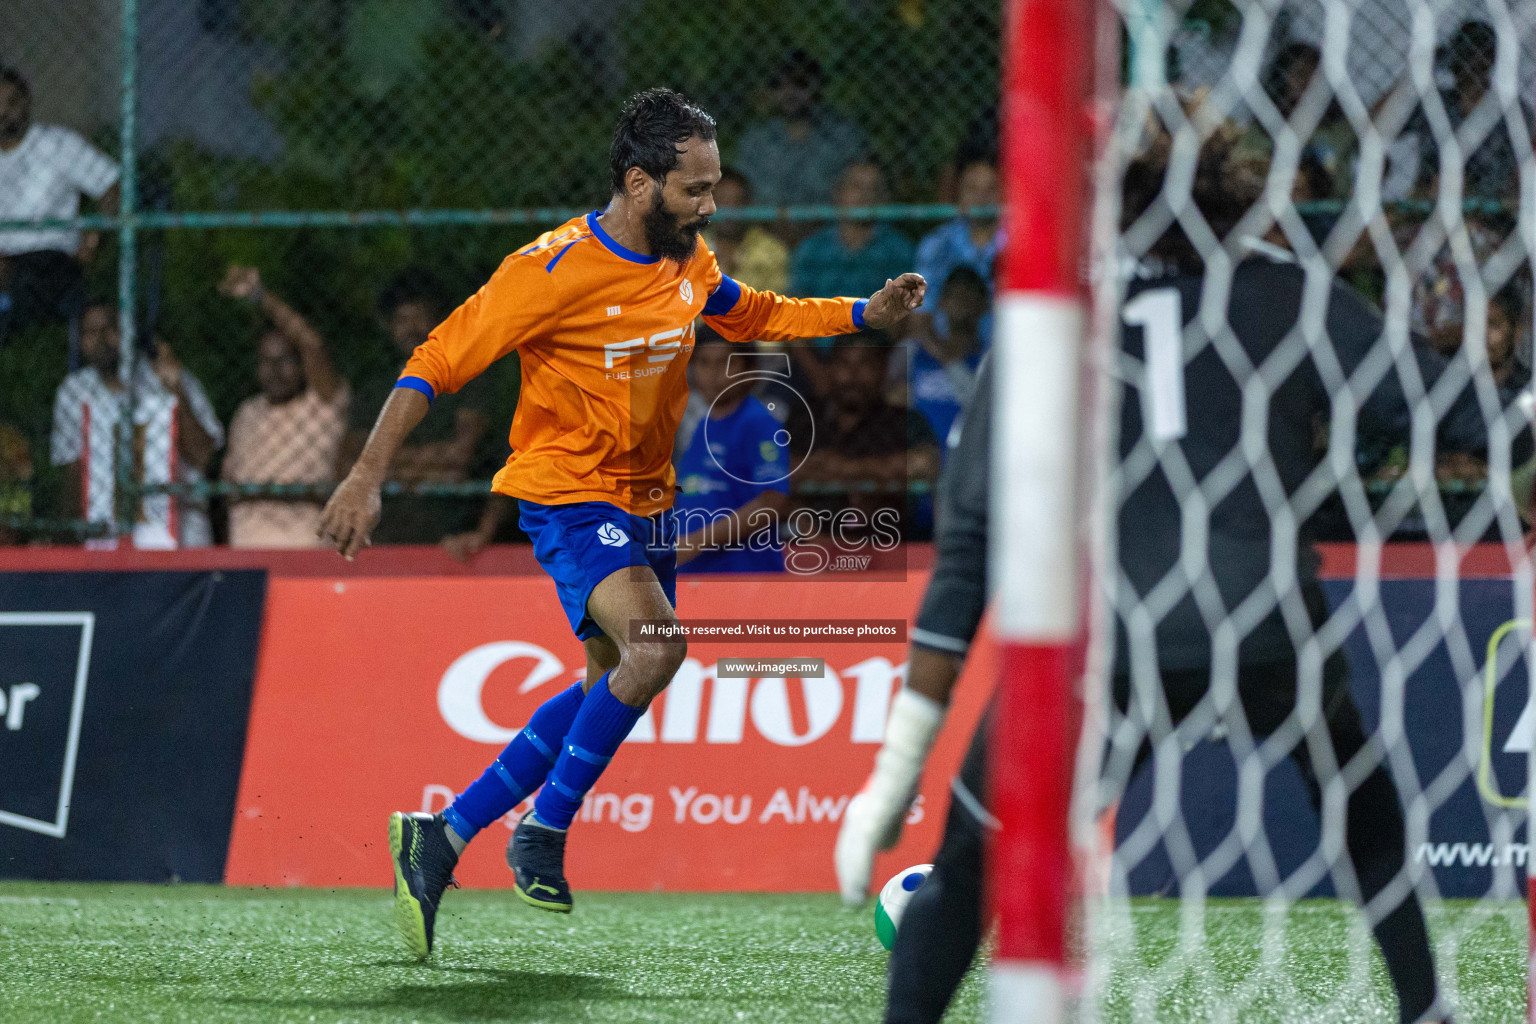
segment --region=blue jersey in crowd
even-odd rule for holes
[[[684,514],[691,512],[710,513],[738,509],[769,490],[788,494],[789,453],[782,426],[756,397],[748,396],[731,413],[720,419],[703,418],[695,429],[689,445],[677,465],[677,487],[674,511],[681,516],[679,532],[689,533],[704,521],[699,516],[690,521]],[[719,573],[783,571],[784,565],[782,547],[777,537],[757,536],[751,545],[765,550],[709,551],[678,567],[679,573]]]
[[[961,401],[944,366],[921,345],[914,345],[909,367],[909,404],[924,416],[938,441],[942,455],[947,455],[949,434],[961,409]],[[977,350],[964,357],[963,362],[975,373],[984,354]]]
[[[941,335],[947,332],[946,316],[939,308],[939,300],[945,283],[954,270],[963,265],[972,267],[992,289],[994,283],[993,267],[1004,241],[1003,232],[999,229],[986,247],[977,247],[971,238],[968,223],[962,218],[957,218],[934,229],[920,241],[915,254],[915,271],[924,277],[928,285],[924,301],[920,309],[933,316],[936,327]],[[989,311],[980,321],[979,334],[983,347],[989,346],[992,334],[992,315]]]

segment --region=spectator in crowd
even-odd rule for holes
[[[1463,194],[1471,198],[1512,200],[1518,195],[1520,162],[1531,158],[1532,146],[1530,134],[1532,115],[1529,103],[1520,99],[1515,111],[1520,124],[1518,142],[1512,142],[1511,129],[1500,110],[1489,124],[1487,133],[1471,153],[1463,155]],[[1460,130],[1488,94],[1497,50],[1497,36],[1492,26],[1480,21],[1466,21],[1459,26],[1439,54],[1454,83],[1441,97],[1451,128]],[[1439,179],[1439,140],[1430,127],[1428,118],[1421,114],[1416,123],[1422,138],[1424,169],[1421,175],[1428,195],[1432,190],[1429,183]],[[1491,101],[1498,107],[1497,96]]]
[[[1488,360],[1495,383],[1504,390],[1515,391],[1529,387],[1531,380],[1531,369],[1518,359],[1520,335],[1527,321],[1528,294],[1525,281],[1518,278],[1505,285],[1489,302],[1486,325],[1486,343]]]
[[[993,276],[993,264],[1003,241],[995,212],[979,212],[979,208],[995,208],[999,201],[998,175],[995,164],[980,159],[967,165],[960,175],[958,203],[962,211],[957,218],[936,228],[921,240],[916,251],[916,271],[930,282],[946,282],[957,266],[969,266],[986,282],[990,293]],[[912,332],[927,347],[934,346],[947,331],[939,304],[941,289],[930,287],[921,310],[910,319]],[[981,320],[979,335],[984,346],[990,343],[992,318],[989,311]]]
[[[86,366],[66,377],[56,392],[51,443],[51,463],[64,468],[64,516],[101,524],[115,524],[119,511],[116,489],[118,424],[125,404],[131,405],[132,466],[140,485],[200,484],[211,456],[224,442],[224,431],[198,379],[184,369],[169,345],[155,338],[152,357],[137,354],[130,369],[131,395],[120,380],[119,314],[112,304],[99,303],[88,306],[81,316],[81,349]],[[204,502],[154,493],[143,497],[139,508],[128,513],[134,521],[133,544],[141,548],[207,547],[213,538]],[[116,547],[115,536],[101,546]]]
[[[1496,385],[1507,394],[1530,386],[1531,372],[1517,359],[1516,342],[1524,316],[1526,302],[1523,282],[1518,279],[1509,283],[1489,300],[1486,321],[1486,349],[1490,372]],[[1442,485],[1453,482],[1469,485],[1479,485],[1487,479],[1487,460],[1480,455],[1457,452],[1437,452],[1436,477]],[[1403,469],[1404,458],[1393,461],[1386,474],[1388,478]],[[1441,353],[1452,356],[1457,349]]]
[[[751,379],[731,383],[743,371],[729,365],[732,359],[749,362],[755,357],[751,345],[731,345],[708,327],[700,327],[689,366],[694,387],[708,409],[677,466],[677,488],[674,510],[678,526],[677,562],[680,571],[702,573],[783,571],[784,561],[777,530],[788,504],[790,466],[787,432],[752,391]]]
[[[819,231],[796,246],[791,264],[790,293],[799,296],[860,296],[872,294],[913,265],[914,249],[909,240],[886,223],[842,217],[835,224]],[[835,202],[842,209],[880,205],[886,198],[883,172],[873,162],[861,161],[849,165],[840,177]]]
[[[959,180],[963,169],[976,161],[996,165],[999,151],[998,111],[996,105],[990,105],[977,114],[968,124],[956,148],[953,158],[941,166],[935,193],[936,202],[952,204],[959,202]]]
[[[1485,341],[1489,369],[1495,384],[1505,393],[1504,402],[1509,404],[1512,394],[1531,385],[1530,340],[1525,334],[1529,313],[1530,278],[1521,273],[1488,300]],[[1424,334],[1429,346],[1447,360],[1458,355],[1464,345],[1465,321],[1465,295],[1447,251],[1445,265],[1436,262],[1415,286],[1415,303],[1410,311],[1415,335]],[[1364,471],[1378,482],[1391,483],[1407,473],[1407,446],[1387,443],[1362,429],[1359,460]],[[1476,484],[1486,479],[1486,461],[1479,453],[1443,452],[1437,456],[1437,479],[1443,484]],[[1481,264],[1491,253],[1491,248],[1479,244],[1480,231],[1473,230],[1474,253]]]
[[[841,217],[837,223],[821,230],[797,245],[791,262],[790,293],[799,296],[837,295],[861,296],[872,293],[913,265],[913,246],[904,236],[887,224]],[[872,206],[885,201],[884,173],[870,161],[858,161],[846,167],[837,185],[836,204],[843,209]],[[834,338],[822,338],[789,346],[797,368],[809,388],[820,395],[830,387],[828,368],[818,353],[825,354],[833,346]]]
[[[27,440],[20,430],[8,423],[0,422],[0,546],[14,545],[20,541],[21,533],[18,527],[7,523],[8,519],[25,520],[32,516],[32,489],[33,465]]]
[[[795,482],[854,484],[848,493],[810,496],[798,505],[834,515],[846,509],[854,511],[853,522],[844,524],[843,535],[852,539],[869,533],[877,511],[885,513],[879,518],[908,539],[914,539],[906,494],[907,485],[920,480],[933,483],[939,466],[938,443],[921,413],[889,403],[883,390],[891,348],[862,333],[842,339],[834,346],[828,366],[832,387],[818,399],[815,413],[807,412],[802,404],[793,405],[786,422]],[[876,488],[873,492],[858,486],[871,484]]]
[[[761,225],[737,220],[717,220],[704,234],[705,240],[714,254],[723,274],[752,288],[787,294],[788,248]],[[740,171],[730,167],[723,169],[713,192],[717,209],[751,207],[755,202],[750,183]]]
[[[1299,41],[1290,43],[1281,49],[1266,70],[1264,84],[1265,91],[1283,118],[1290,118],[1320,66],[1321,58],[1317,47],[1309,43]]]
[[[1466,295],[1456,257],[1448,240],[1433,257],[1428,267],[1412,279],[1411,327],[1429,338],[1435,349],[1448,356],[1460,349],[1466,318]],[[1481,103],[1497,101],[1488,95],[1496,47],[1496,35],[1486,23],[1470,21],[1462,23],[1437,55],[1442,67],[1452,75],[1454,85],[1439,97],[1452,130],[1460,131]],[[1477,145],[1462,147],[1462,191],[1468,199],[1513,202],[1518,189],[1520,164],[1532,156],[1529,135],[1517,146],[1512,145],[1507,121],[1501,111],[1490,109],[1487,133]],[[1419,153],[1417,182],[1412,194],[1432,200],[1438,193],[1440,150],[1431,119],[1421,105],[1401,134]],[[1467,210],[1462,219],[1473,260],[1481,267],[1500,249],[1517,227],[1511,211]],[[1394,236],[1404,252],[1423,242],[1422,234],[1438,231],[1445,237],[1439,224],[1414,213],[1392,213]],[[1532,117],[1529,106],[1522,104],[1517,115],[1529,126]],[[1393,92],[1413,89],[1413,82],[1406,78]]]
[[[0,220],[67,219],[78,216],[81,194],[92,197],[103,214],[118,213],[118,165],[75,132],[60,126],[35,124],[31,117],[31,90],[25,78],[13,68],[0,66]],[[98,233],[56,229],[0,231],[0,344],[13,329],[35,322],[78,316],[86,299],[81,265],[90,261],[99,241]]]
[[[749,176],[757,203],[773,206],[826,203],[831,199],[835,183],[843,168],[863,154],[866,136],[857,126],[833,116],[822,104],[823,72],[819,62],[803,50],[793,50],[771,78],[770,91],[777,115],[744,131],[738,144],[737,163]]]
[[[1442,106],[1452,129],[1461,134],[1480,103],[1496,104],[1497,97],[1488,97],[1497,41],[1493,29],[1483,22],[1463,22],[1437,54],[1441,65],[1452,77],[1454,86],[1441,95]],[[1461,346],[1466,318],[1466,295],[1455,253],[1447,240],[1432,259],[1429,266],[1413,278],[1411,312],[1413,329],[1426,335],[1436,349],[1445,355],[1454,354]],[[1504,113],[1491,107],[1482,114],[1489,119],[1487,133],[1476,146],[1464,145],[1462,159],[1462,194],[1469,199],[1513,202],[1518,188],[1521,161],[1532,158],[1528,127],[1519,130],[1526,137],[1515,146]],[[1502,247],[1517,227],[1511,211],[1466,211],[1463,221],[1473,260],[1481,267]],[[1431,119],[1421,106],[1401,134],[1415,143],[1421,159],[1415,194],[1424,199],[1438,195],[1440,150]],[[1422,243],[1422,233],[1442,230],[1434,221],[1426,223],[1421,215],[1394,214],[1393,231],[1403,251]],[[1524,125],[1532,124],[1529,104],[1522,104],[1516,114]],[[1406,79],[1394,92],[1413,87]]]
[[[231,266],[219,286],[221,294],[245,301],[260,309],[272,326],[258,341],[256,372],[260,393],[241,403],[230,425],[228,451],[222,467],[223,480],[234,483],[293,484],[328,484],[334,482],[338,450],[346,429],[351,388],[337,374],[322,338],[298,311],[265,287],[255,267]],[[231,498],[229,516],[229,545],[244,548],[302,548],[323,546],[317,533],[322,502],[314,495],[302,497]]]
[[[1412,280],[1411,328],[1427,337],[1436,350],[1447,356],[1454,354],[1461,346],[1466,316],[1466,294],[1451,245],[1442,246],[1427,268]],[[1499,249],[1513,224],[1507,218],[1496,216],[1477,216],[1468,214],[1463,221],[1474,259],[1480,267]],[[1403,219],[1396,227],[1397,238],[1405,251],[1421,226]]]
[[[1520,162],[1531,157],[1532,108],[1527,100],[1517,99],[1513,112],[1516,123],[1513,134],[1499,96],[1487,100],[1492,106],[1481,118],[1476,133],[1479,140],[1469,147],[1470,138],[1461,139],[1462,193],[1465,198],[1512,201],[1518,196]],[[1436,55],[1438,66],[1452,80],[1452,87],[1441,94],[1440,103],[1449,124],[1447,130],[1458,133],[1489,95],[1498,41],[1493,27],[1481,21],[1463,21]],[[1389,150],[1388,168],[1381,195],[1388,200],[1403,198],[1404,192],[1393,183],[1405,175],[1412,184],[1406,194],[1431,201],[1437,196],[1440,171],[1439,134],[1421,102]],[[1418,86],[1407,73],[1377,104],[1378,109],[1417,101]]]
[[[412,433],[412,443],[402,446],[390,467],[388,480],[405,484],[464,483],[486,454],[481,443],[487,440],[498,374],[488,373],[478,377],[454,395],[439,394],[430,413]],[[349,430],[339,468],[343,476],[357,458],[373,425],[369,417],[382,407],[398,377],[401,365],[451,310],[444,288],[425,270],[409,267],[397,276],[381,294],[380,310],[392,343],[392,352],[355,389]],[[385,496],[383,519],[371,538],[374,544],[439,543],[447,536],[469,530],[480,504],[460,498]]]
[[[961,265],[954,270],[943,284],[938,307],[945,327],[944,334],[935,334],[931,339],[909,338],[895,354],[904,364],[909,404],[922,414],[934,434],[941,441],[941,452],[948,452],[947,440],[954,422],[974,391],[977,372],[984,350],[980,335],[980,323],[990,310],[991,298],[985,281],[971,266]]]
[[[1359,141],[1337,101],[1330,102],[1316,128],[1303,145],[1299,172],[1304,178],[1304,195],[1297,196],[1298,200],[1346,199],[1353,193]],[[1290,118],[1319,70],[1322,56],[1314,45],[1303,42],[1293,42],[1282,49],[1266,72],[1266,91],[1283,117]]]

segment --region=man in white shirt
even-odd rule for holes
[[[119,517],[117,482],[118,427],[125,404],[131,404],[132,430],[131,458],[135,478],[145,485],[201,482],[210,457],[224,442],[224,431],[199,381],[182,367],[167,343],[158,342],[154,360],[138,357],[133,368],[131,400],[119,377],[119,338],[117,310],[109,304],[87,306],[81,317],[81,348],[87,365],[66,377],[56,393],[51,444],[51,463],[64,467],[64,514],[94,523],[113,524]],[[120,511],[133,520],[133,546],[140,548],[206,547],[213,541],[207,513],[195,503],[161,494],[143,496],[137,509]],[[115,535],[87,546],[115,548]]]
[[[117,164],[72,129],[32,123],[30,89],[24,77],[14,69],[0,66],[0,220],[69,219],[78,216],[82,194],[94,199],[100,212],[111,215],[118,211],[119,171]],[[94,232],[40,229],[0,231],[0,342],[11,329],[33,321],[72,317],[83,308],[85,295],[81,266],[92,257],[100,237]]]

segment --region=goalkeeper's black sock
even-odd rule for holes
[[[1378,766],[1349,797],[1347,846],[1364,902],[1369,902],[1405,869],[1405,828],[1396,790],[1385,768]],[[1406,1024],[1444,1019],[1445,1011],[1437,1006],[1436,971],[1422,908],[1416,893],[1410,890],[1400,903],[1372,928],[1398,997],[1400,1021]]]
[[[982,827],[958,801],[951,801],[944,838],[931,875],[912,897],[900,921],[890,963],[885,1024],[938,1024],[975,956],[981,936]]]
[[[1435,970],[1421,906],[1416,895],[1410,894],[1393,912],[1376,924],[1373,931],[1381,950],[1399,1002],[1399,1018],[1402,1024],[1416,1024],[1421,1021],[1439,1021],[1445,1019],[1445,1012],[1430,1014],[1437,1001],[1437,988]]]
[[[1406,858],[1406,830],[1399,795],[1387,768],[1379,763],[1347,798],[1345,843],[1363,906],[1368,904],[1405,870]],[[1399,1001],[1399,1020],[1405,1024],[1445,1020],[1448,1015],[1438,1002],[1436,969],[1422,909],[1416,893],[1410,889],[1398,904],[1372,927]],[[1343,686],[1348,674],[1347,663],[1336,654],[1325,666],[1325,705],[1328,709],[1327,730],[1336,765],[1347,765],[1366,748],[1368,741],[1356,706]],[[1306,780],[1313,808],[1322,811],[1321,787],[1305,745],[1292,752]]]

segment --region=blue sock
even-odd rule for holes
[[[528,724],[511,742],[480,778],[471,783],[443,813],[448,824],[466,843],[481,829],[503,816],[542,784],[558,756],[566,736],[584,701],[582,686],[578,683],[548,700],[535,711]]]
[[[566,737],[564,747],[537,798],[534,809],[540,822],[558,829],[568,828],[584,797],[598,779],[624,739],[644,712],[645,707],[633,707],[620,701],[609,692],[606,673],[589,691]]]

